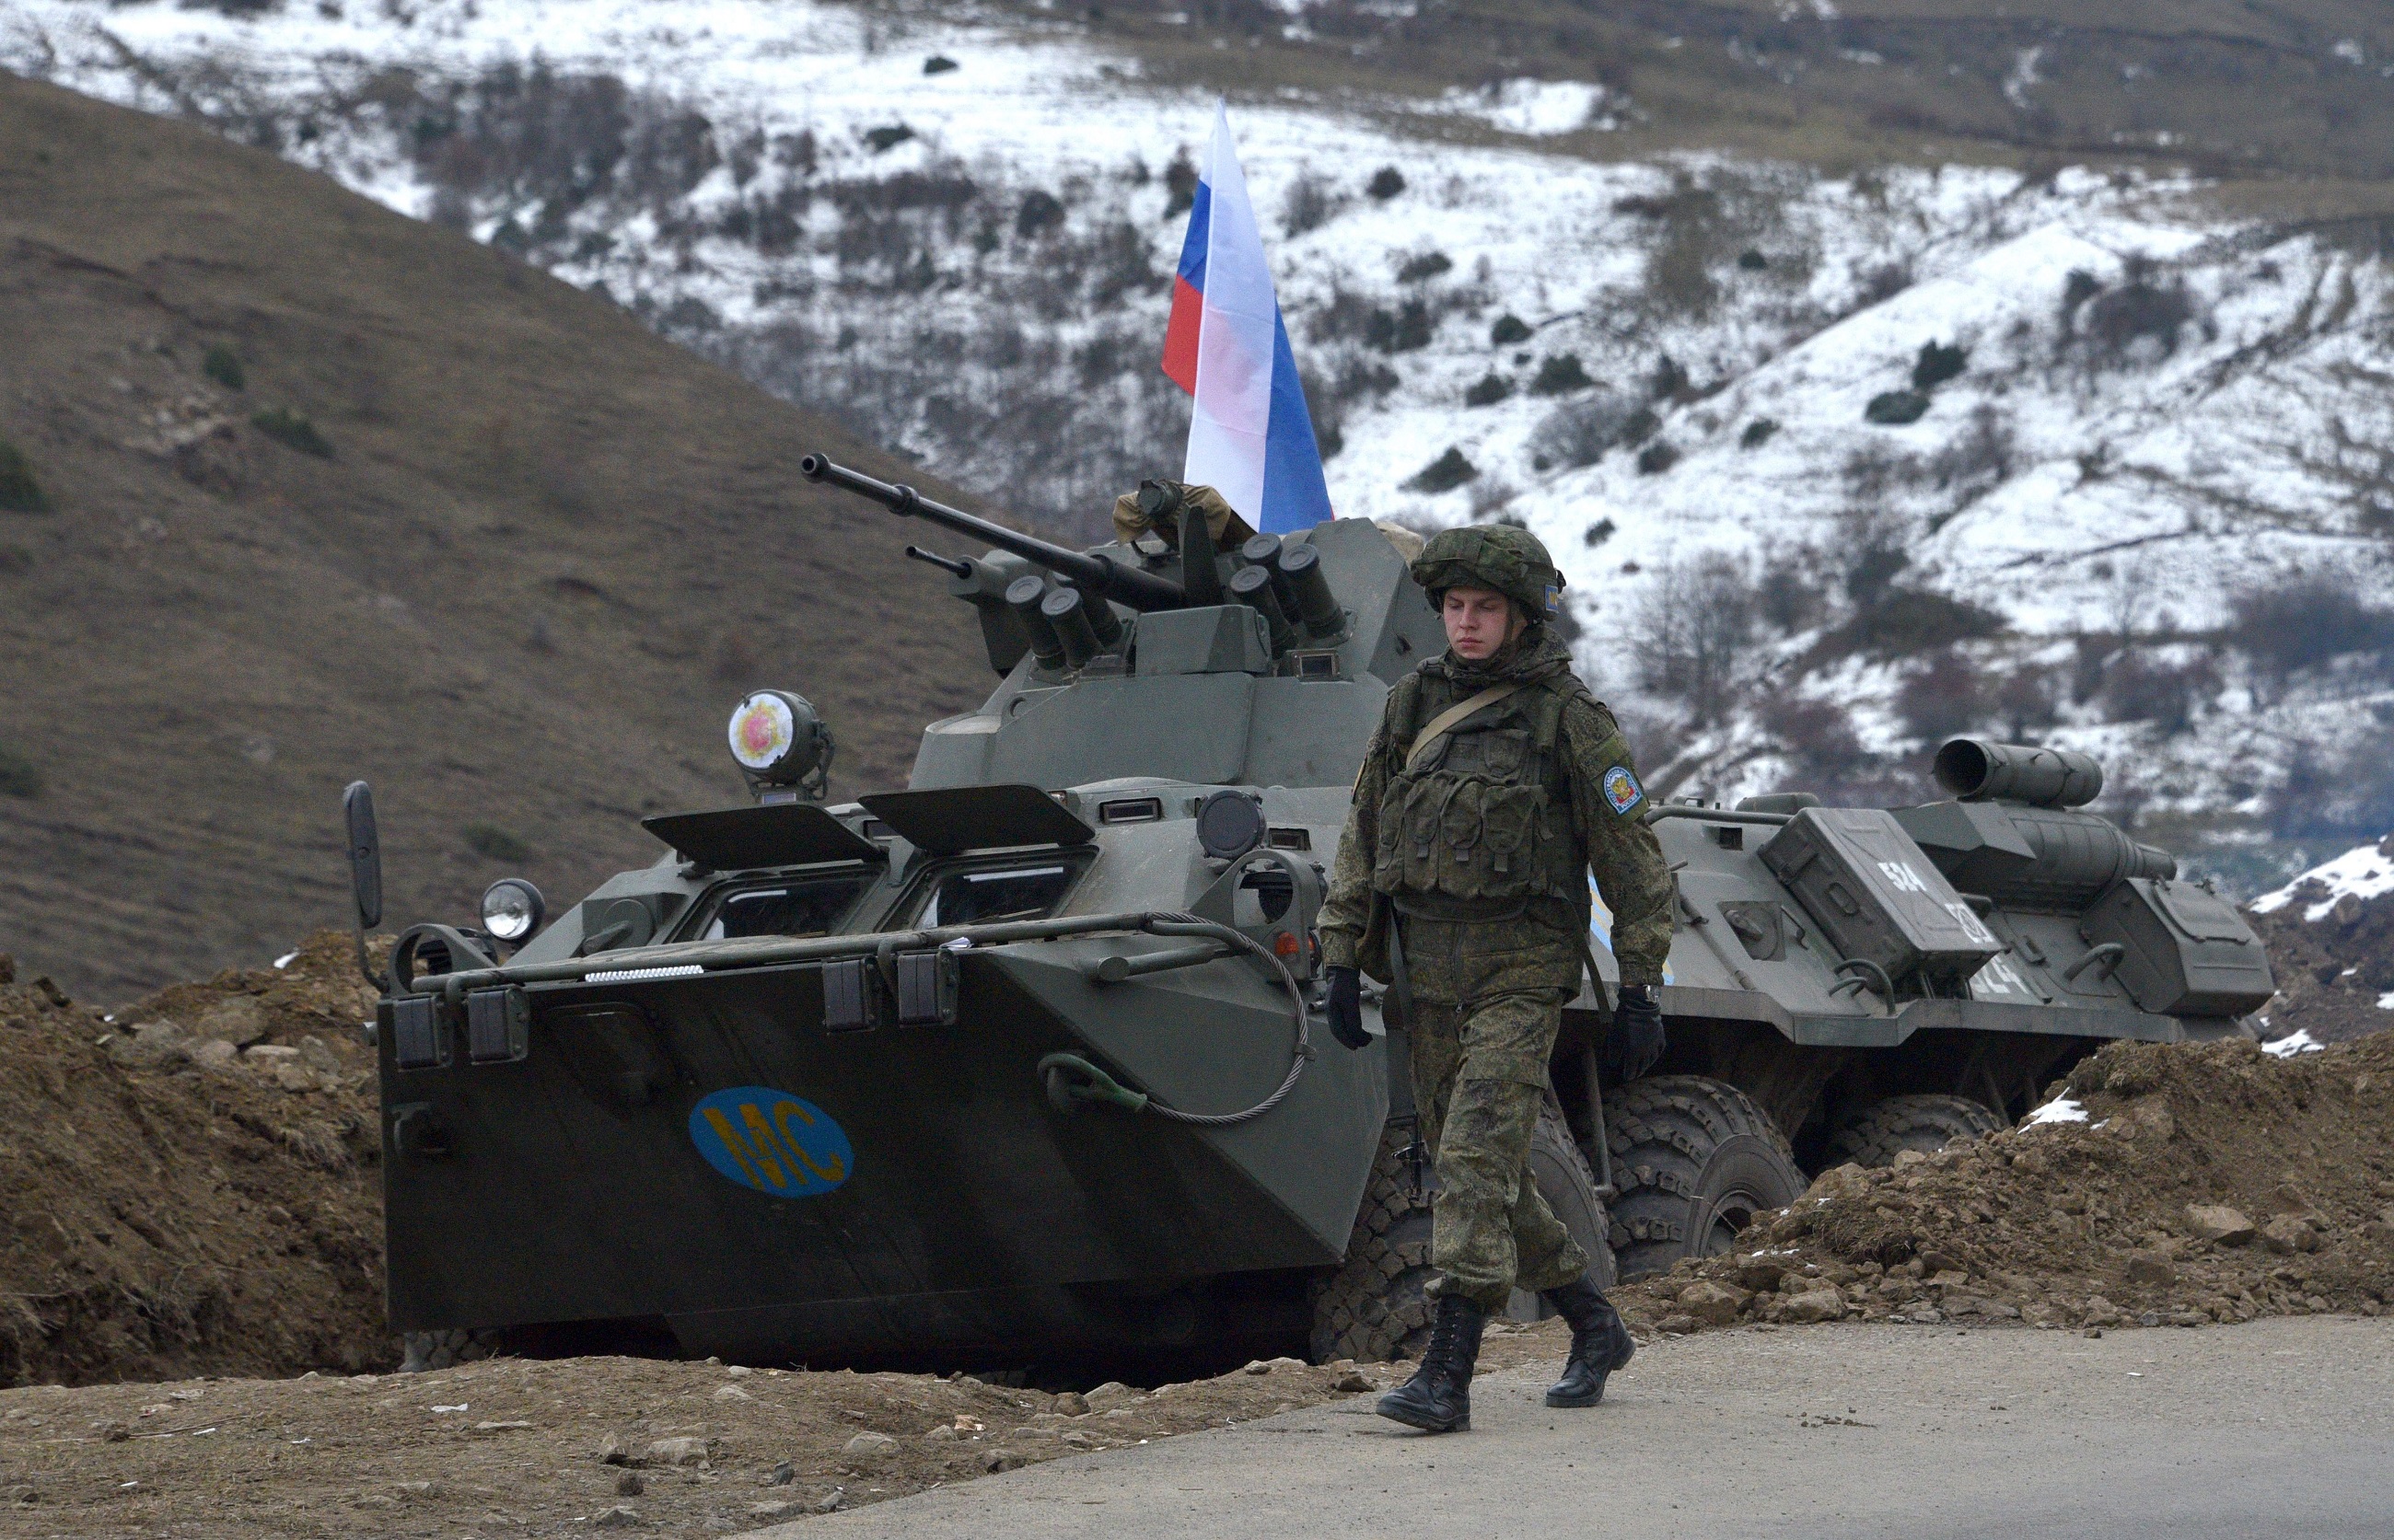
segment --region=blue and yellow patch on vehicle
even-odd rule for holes
[[[1633,772],[1624,765],[1616,765],[1604,772],[1600,784],[1607,803],[1617,815],[1626,815],[1643,799],[1643,792]]]
[[[821,1196],[840,1187],[852,1173],[855,1154],[842,1127],[819,1107],[789,1093],[763,1087],[741,1087],[716,1091],[701,1099],[689,1116],[689,1132],[699,1153],[716,1171],[736,1183],[779,1198]]]

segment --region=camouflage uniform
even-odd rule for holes
[[[1503,1307],[1512,1288],[1557,1288],[1585,1274],[1589,1261],[1537,1193],[1527,1162],[1563,1004],[1578,993],[1591,915],[1589,868],[1613,912],[1611,941],[1624,985],[1659,984],[1671,938],[1673,883],[1654,836],[1640,818],[1647,807],[1628,747],[1611,715],[1570,672],[1568,653],[1544,626],[1534,625],[1493,657],[1475,664],[1452,653],[1426,664],[1392,690],[1361,770],[1320,924],[1323,962],[1391,978],[1386,927],[1397,923],[1414,1015],[1411,1035],[1413,1079],[1423,1137],[1436,1154],[1439,1189],[1433,1203],[1434,1291],[1458,1293],[1492,1311]],[[1410,773],[1406,762],[1423,724],[1493,684],[1521,679],[1528,686],[1457,723]],[[1533,807],[1528,832],[1506,827],[1499,785],[1510,778],[1518,807]],[[1480,816],[1450,817],[1459,803]]]

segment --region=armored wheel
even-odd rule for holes
[[[2007,1126],[2000,1114],[1978,1100],[1948,1094],[1908,1094],[1890,1097],[1867,1105],[1844,1120],[1830,1138],[1830,1164],[1854,1163],[1869,1168],[1887,1167],[1905,1149],[1930,1154],[1951,1142],[1972,1141]]]
[[[1598,1289],[1609,1289],[1618,1280],[1609,1240],[1609,1223],[1594,1174],[1559,1109],[1549,1101],[1532,1132],[1529,1162],[1540,1194],[1589,1258],[1592,1276]],[[1555,1313],[1534,1295],[1517,1289],[1507,1312],[1516,1320],[1535,1321]]]
[[[1791,1204],[1809,1185],[1777,1125],[1748,1096],[1727,1082],[1695,1076],[1661,1076],[1609,1090],[1605,1095],[1606,1124],[1617,1195],[1612,1204],[1611,1239],[1621,1275],[1627,1279],[1666,1269],[1684,1258],[1716,1255],[1730,1250],[1738,1233],[1755,1218]]]
[[[447,1368],[493,1356],[499,1351],[499,1332],[493,1330],[456,1330],[401,1333],[403,1361],[400,1373],[416,1373]]]
[[[1416,1358],[1429,1338],[1433,1310],[1424,1289],[1431,1277],[1429,1191],[1435,1181],[1426,1169],[1424,1194],[1413,1195],[1401,1154],[1406,1139],[1386,1134],[1359,1212],[1343,1266],[1315,1286],[1310,1347],[1317,1363],[1344,1357],[1367,1362]],[[1604,1210],[1592,1176],[1559,1112],[1549,1103],[1532,1131],[1530,1163],[1541,1194],[1590,1257],[1599,1287],[1614,1282]],[[1544,1306],[1533,1297],[1516,1292],[1511,1314],[1534,1320]]]

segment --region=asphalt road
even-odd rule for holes
[[[2098,1340],[2067,1332],[1849,1325],[1708,1334],[1645,1348],[1593,1411],[1553,1413],[1539,1403],[1546,1377],[1515,1370],[1476,1383],[1473,1431],[1429,1439],[1371,1416],[1369,1397],[1139,1448],[1063,1460],[756,1533],[781,1540],[904,1536],[911,1540],[1169,1535],[1177,1540],[1282,1540],[1371,1533],[1443,1540],[1734,1536],[1741,1540],[2212,1540],[2394,1534],[2394,1320],[2305,1318],[2224,1328],[2115,1331]]]

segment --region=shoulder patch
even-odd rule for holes
[[[1644,798],[1642,789],[1633,772],[1624,765],[1616,764],[1605,772],[1600,782],[1606,801],[1616,814],[1625,816]]]

